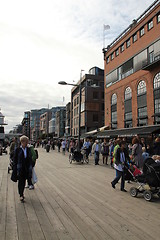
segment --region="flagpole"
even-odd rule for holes
[[[110,26],[108,25],[103,24],[103,49],[105,49],[105,31],[110,29]]]
[[[105,36],[104,23],[103,26],[103,50],[105,47]]]

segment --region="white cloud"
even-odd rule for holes
[[[65,96],[66,102],[70,100],[70,87],[59,86],[57,81],[64,80],[68,82],[77,81],[80,75],[80,70],[85,69],[87,73],[91,67],[96,66],[103,68],[103,53],[102,55],[103,39],[102,35],[103,29],[103,24],[109,24],[111,29],[106,32],[106,46],[112,41],[136,18],[154,1],[150,0],[128,0],[127,2],[123,0],[109,0],[105,1],[101,0],[41,0],[6,0],[0,2],[0,102],[0,106],[4,115],[5,115],[9,125],[6,129],[10,129],[22,120],[23,112],[31,109],[57,105],[62,104],[63,95]]]

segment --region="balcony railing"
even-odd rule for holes
[[[103,49],[104,51],[105,52],[106,52],[112,47],[124,36],[135,26],[138,24],[136,23],[138,23],[146,17],[146,15],[150,13],[160,2],[160,0],[157,0],[153,2],[145,11],[146,12],[142,12],[144,13],[140,15],[139,18],[138,18],[135,20],[133,20],[132,24],[130,24],[128,28],[127,28],[112,42],[107,48]]]
[[[160,52],[157,52],[157,53],[153,55],[153,57],[142,62],[142,69],[144,70],[148,70],[158,63],[160,62]]]

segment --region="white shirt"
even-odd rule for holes
[[[124,167],[124,165],[122,164],[117,164],[119,165],[114,164],[114,168],[117,170],[122,172]],[[124,163],[125,161],[125,157],[124,152],[121,152],[120,155],[120,159],[121,163]]]
[[[25,149],[21,146],[22,149],[24,153],[24,156],[26,159],[27,155],[27,146]]]

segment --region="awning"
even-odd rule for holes
[[[118,129],[110,130],[106,130],[102,132],[98,132],[97,134],[97,138],[104,138],[121,137],[132,137],[138,135],[145,135],[157,133],[160,133],[160,125],[152,125],[148,126],[138,127]]]
[[[108,124],[107,126],[104,126],[100,128],[87,132],[83,134],[82,134],[81,138],[93,137],[99,133],[99,132],[103,132],[105,130],[109,128]]]

